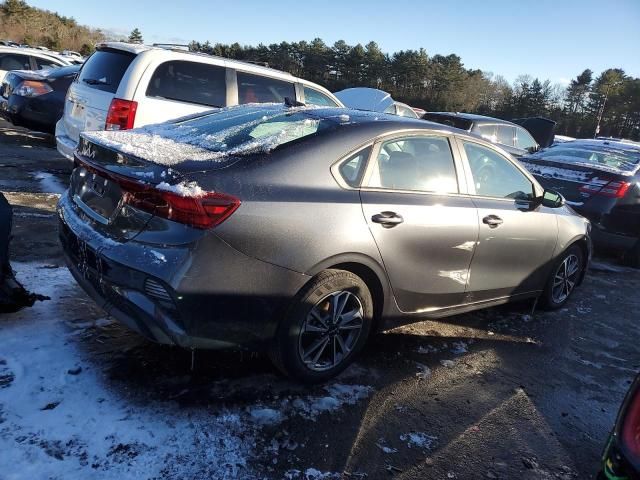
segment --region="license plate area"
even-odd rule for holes
[[[121,187],[115,182],[101,176],[82,167],[78,167],[73,172],[70,184],[70,193],[74,201],[83,212],[94,220],[106,225],[111,224],[121,207],[121,202],[123,194]]]

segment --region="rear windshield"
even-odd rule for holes
[[[99,50],[89,57],[81,69],[79,77],[79,81],[92,88],[112,93],[116,92],[125,72],[135,57],[135,54],[118,50]]]
[[[640,163],[640,149],[636,152],[604,147],[595,147],[582,144],[574,144],[574,142],[567,142],[555,145],[532,155],[532,158],[545,160],[545,159],[579,165],[588,166],[592,165],[603,167],[614,170],[627,171],[627,172],[635,170]]]
[[[210,151],[219,152],[242,153],[235,151],[239,148],[243,150],[253,150],[253,146],[257,150],[269,150],[281,145],[316,133],[336,124],[333,121],[315,118],[310,111],[301,110],[289,112],[276,111],[271,113],[260,109],[252,110],[229,109],[215,114],[197,118],[180,123],[180,127],[172,130],[171,134],[175,136],[176,140],[197,145]]]
[[[469,120],[457,117],[451,116],[432,114],[426,113],[422,118],[422,119],[442,124],[447,125],[464,130],[469,130],[473,123]]]

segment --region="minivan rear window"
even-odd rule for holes
[[[118,50],[109,49],[107,50],[99,50],[89,57],[81,69],[78,81],[92,88],[112,93],[116,92],[121,81],[127,69],[135,57],[135,54]]]
[[[223,107],[226,103],[226,69],[222,66],[186,61],[168,61],[160,65],[154,72],[147,89],[146,96],[155,97],[214,107]]]

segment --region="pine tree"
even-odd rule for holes
[[[139,29],[138,28],[134,28],[130,34],[128,38],[128,42],[131,43],[138,44],[142,44],[143,42],[143,38],[141,33]]]

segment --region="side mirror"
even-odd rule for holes
[[[552,190],[545,189],[542,196],[540,203],[544,206],[551,208],[558,208],[564,205],[565,201],[561,194]]]

